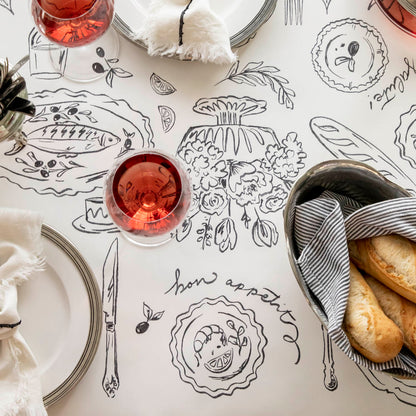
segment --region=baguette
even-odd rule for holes
[[[408,348],[412,352],[416,355],[416,305],[408,300],[399,295],[381,283],[376,279],[370,276],[364,276],[366,280],[376,297],[385,314],[399,327],[403,333],[404,339],[404,343]]]
[[[416,244],[413,242],[399,235],[387,235],[352,241],[349,243],[350,255],[352,260],[358,268],[364,271],[384,284],[397,293],[411,301],[416,303]]]
[[[344,330],[352,346],[364,356],[374,362],[379,363],[388,361],[394,358],[400,351],[403,345],[403,334],[397,325],[389,318],[384,313],[371,289],[363,277],[354,264],[350,263],[350,289],[344,319]]]

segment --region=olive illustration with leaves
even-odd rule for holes
[[[121,78],[128,78],[133,76],[132,73],[125,70],[120,67],[116,67],[113,65],[119,62],[119,58],[106,58],[104,49],[101,47],[96,47],[96,54],[105,64],[107,68],[105,68],[101,62],[95,62],[92,64],[92,68],[95,73],[100,74],[107,72],[106,77],[106,82],[111,88],[113,85],[113,81],[115,76]]]
[[[136,329],[135,329],[137,334],[142,334],[146,332],[149,328],[150,324],[148,323],[151,321],[156,321],[161,319],[164,313],[164,311],[157,312],[153,312],[152,308],[150,308],[147,304],[143,302],[143,314],[146,319],[145,321],[141,321],[141,322],[137,324]]]

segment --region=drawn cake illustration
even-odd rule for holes
[[[278,139],[272,128],[243,123],[243,119],[266,111],[266,102],[248,97],[225,96],[198,100],[193,109],[198,113],[214,117],[217,123],[191,127],[186,133],[177,150],[178,157],[182,159],[192,179],[193,189],[193,202],[189,217],[177,234],[177,239],[181,240],[190,235],[193,227],[196,232],[196,237],[202,248],[216,245],[221,252],[234,249],[237,245],[238,235],[235,218],[240,218],[244,227],[251,235],[252,240],[257,246],[270,247],[278,243],[278,232],[272,215],[282,209],[288,193],[299,172],[304,166],[303,160],[306,156],[295,132],[289,132],[283,140]]]
[[[84,207],[85,209],[84,214],[76,218],[73,222],[73,226],[78,230],[86,233],[95,234],[103,232],[111,233],[118,232],[118,228],[114,224],[109,215],[104,205],[103,198],[101,197],[90,197],[85,200]]]

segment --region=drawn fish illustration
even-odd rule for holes
[[[119,143],[121,139],[108,131],[102,130],[84,125],[69,123],[63,124],[51,124],[30,132],[26,137],[28,145],[32,146],[40,150],[58,155],[58,157],[74,157],[80,154],[98,152],[115,145]]]

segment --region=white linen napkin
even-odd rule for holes
[[[176,55],[181,59],[199,60],[205,63],[228,64],[236,61],[236,56],[231,50],[229,33],[223,20],[212,11],[208,0],[151,0],[143,26],[137,34],[137,38],[143,41],[147,46],[149,55],[172,56]]]
[[[0,208],[0,416],[43,416],[48,415],[43,404],[40,380],[37,370],[37,363],[29,347],[19,332],[19,326],[21,322],[17,308],[17,286],[25,282],[33,271],[42,269],[44,262],[42,257],[41,228],[42,223],[40,215],[30,211],[5,208]]]

